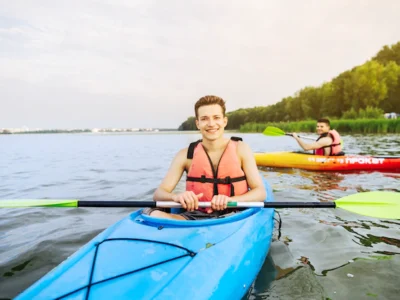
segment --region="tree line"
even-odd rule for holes
[[[292,96],[287,97],[272,105],[241,109],[227,113],[229,120],[227,129],[236,130],[247,123],[289,122],[305,120],[313,120],[323,117],[332,119],[351,118],[355,119],[365,117],[365,111],[373,111],[372,115],[381,115],[385,112],[395,112],[400,113],[400,42],[390,46],[385,46],[370,60],[361,65],[340,74],[329,82],[324,83],[317,87],[308,86],[297,92]],[[195,117],[190,117],[179,126],[179,130],[196,130]]]

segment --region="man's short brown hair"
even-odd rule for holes
[[[324,123],[328,125],[330,128],[330,123],[329,119],[323,118],[320,119],[319,120],[318,118],[317,123]]]
[[[202,106],[212,105],[216,104],[221,106],[224,118],[225,116],[226,109],[225,105],[225,101],[221,98],[216,96],[210,95],[208,95],[201,98],[196,102],[195,106],[195,110],[196,120],[198,117],[198,109]]]

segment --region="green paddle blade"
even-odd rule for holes
[[[44,200],[38,199],[22,199],[18,200],[1,200],[0,202],[0,206],[1,208],[5,208],[38,207],[78,207],[78,200],[67,200],[63,199],[59,200],[53,199],[42,199]]]
[[[362,215],[378,218],[400,219],[400,193],[393,192],[377,191],[368,192],[353,194],[342,198],[335,201],[337,207]]]
[[[284,136],[285,134],[285,132],[280,129],[276,127],[268,126],[263,132],[264,135],[271,136]]]

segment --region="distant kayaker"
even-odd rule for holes
[[[317,155],[331,156],[338,155],[343,155],[341,143],[341,138],[339,134],[336,130],[330,130],[330,121],[327,119],[319,119],[317,122],[316,130],[319,136],[316,142],[310,144],[306,143],[299,138],[296,133],[291,133],[301,147],[306,151],[313,150],[314,154]]]
[[[186,148],[179,151],[173,160],[165,177],[155,192],[153,197],[155,201],[173,201],[181,204],[187,210],[180,214],[170,214],[160,209],[148,208],[143,212],[155,217],[168,218],[182,220],[193,220],[211,218],[217,218],[232,211],[227,210],[227,202],[232,201],[238,202],[259,201],[264,201],[266,197],[266,192],[255,161],[251,148],[239,138],[233,137],[229,139],[224,137],[224,130],[228,121],[226,114],[225,100],[216,96],[206,96],[199,99],[195,105],[196,125],[202,135],[202,140],[192,143]],[[185,170],[187,172],[186,185],[186,192],[173,193]],[[199,201],[211,202],[211,208],[198,208]]]

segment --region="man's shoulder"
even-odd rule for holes
[[[319,140],[319,142],[331,144],[333,142],[333,138],[329,135],[328,135],[324,137]]]
[[[251,148],[250,147],[246,142],[242,141],[238,141],[237,144],[237,151],[240,153],[246,153],[251,152]]]
[[[237,142],[239,148],[240,147],[244,147],[248,146],[248,144],[242,140],[238,140],[234,142]]]
[[[175,156],[174,160],[174,164],[179,165],[183,167],[186,166],[187,162],[188,162],[187,155],[188,148],[182,148],[184,149],[180,149]]]
[[[188,150],[188,147],[187,147],[180,149],[177,154],[177,156],[184,156],[186,158]]]

